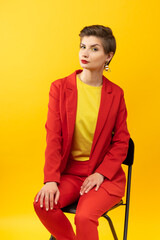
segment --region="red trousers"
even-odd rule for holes
[[[95,192],[95,188],[91,189],[88,193],[86,193],[81,196],[79,195],[81,185],[87,176],[88,170],[88,161],[81,162],[73,160],[67,168],[65,172],[61,177],[61,181],[59,185],[60,197],[57,205],[54,205],[53,210],[45,211],[45,204],[42,209],[38,200],[37,204],[34,200],[34,207],[37,214],[39,218],[43,224],[53,236],[55,236],[57,240],[99,240],[98,233],[97,229],[98,223],[98,218],[106,211],[119,202],[121,198],[117,196],[111,195],[105,190],[101,187]],[[61,208],[66,206],[74,202],[79,199],[75,217],[76,236],[71,225],[69,221],[62,211],[61,212]]]

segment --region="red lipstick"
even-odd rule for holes
[[[82,63],[85,64],[89,63],[89,62],[85,60],[81,60]]]

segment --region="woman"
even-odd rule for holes
[[[67,77],[54,81],[51,85],[49,97],[48,114],[46,125],[47,137],[47,145],[45,155],[44,178],[44,185],[35,197],[34,206],[36,212],[41,221],[51,234],[58,240],[71,240],[75,239],[82,240],[95,240],[99,239],[97,230],[98,222],[98,218],[106,211],[114,205],[119,202],[124,195],[125,185],[125,175],[120,165],[124,160],[127,154],[129,139],[130,137],[127,128],[126,119],[127,115],[123,92],[123,90],[103,76],[103,69],[108,70],[108,66],[116,50],[116,42],[111,29],[100,25],[93,25],[84,28],[80,33],[80,46],[79,57],[81,66],[84,70],[77,70]],[[75,234],[69,221],[60,209],[78,200],[78,204],[75,218],[76,230]]]

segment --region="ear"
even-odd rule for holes
[[[107,55],[106,62],[110,62],[110,61],[112,58],[114,54],[113,52],[109,52]]]

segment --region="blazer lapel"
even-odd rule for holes
[[[66,80],[67,80],[66,93],[66,108],[67,120],[68,138],[68,144],[71,144],[72,139],[74,131],[76,117],[77,107],[77,89],[76,78],[76,74],[81,72],[83,70],[77,70],[69,76],[68,76]]]
[[[97,121],[96,127],[93,140],[91,151],[90,157],[91,157],[95,148],[97,142],[100,136],[101,132],[103,129],[105,123],[108,117],[113,100],[112,89],[110,84],[109,83],[108,79],[103,76],[103,84],[102,88],[101,99],[99,111]]]

